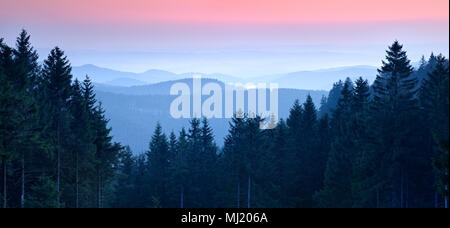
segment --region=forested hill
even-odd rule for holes
[[[337,82],[318,110],[309,95],[304,103],[296,101],[291,108],[287,120],[282,120],[274,130],[259,130],[259,119],[232,118],[222,150],[214,142],[213,128],[208,120],[190,120],[190,127],[167,135],[163,133],[164,126],[158,125],[150,141],[149,152],[135,157],[129,149],[124,164],[126,177],[119,179],[118,192],[122,197],[115,204],[120,207],[317,207],[333,208],[368,207],[373,208],[448,207],[448,124],[449,81],[448,60],[441,55],[433,55],[414,73],[403,47],[395,41],[387,51],[387,58],[379,70],[379,75],[372,85],[362,78]]]
[[[0,38],[0,134],[1,184],[0,191],[2,207],[65,207],[69,208],[88,207],[184,207],[188,208],[233,207],[377,207],[407,208],[412,207],[448,207],[449,79],[448,59],[442,55],[432,56],[414,72],[403,45],[396,41],[390,45],[373,84],[362,78],[336,82],[328,97],[322,99],[320,107],[313,99],[311,91],[304,100],[279,100],[290,104],[280,105],[280,112],[287,114],[272,130],[260,130],[260,117],[250,118],[244,113],[239,113],[227,123],[227,132],[223,144],[218,144],[213,120],[191,119],[186,128],[157,124],[151,136],[147,136],[148,147],[144,154],[134,155],[130,148],[114,142],[107,118],[128,118],[141,124],[145,114],[154,114],[155,121],[168,115],[162,111],[142,107],[149,98],[155,101],[152,105],[167,105],[168,95],[129,95],[99,92],[95,94],[93,85],[88,77],[82,81],[73,79],[69,61],[60,47],[53,48],[42,65],[38,64],[38,57],[25,30],[21,31],[14,47],[9,47]],[[127,107],[144,112],[138,117],[116,112]],[[116,116],[106,117],[103,103],[108,103],[109,113],[120,113]],[[295,97],[302,98],[297,91],[285,90],[291,99]],[[130,124],[124,120],[116,123]]]
[[[96,83],[95,90],[98,98],[102,103],[106,111],[105,114],[110,121],[109,123],[112,128],[112,134],[116,140],[125,145],[129,145],[132,150],[135,154],[140,154],[148,150],[148,143],[157,122],[164,126],[165,133],[169,134],[171,130],[176,131],[182,127],[189,128],[189,119],[175,119],[170,116],[170,104],[177,96],[169,96],[170,88],[173,84],[180,82],[186,83],[192,90],[192,79],[183,79],[181,80],[165,82],[150,85],[127,87],[110,86]],[[279,114],[280,118],[287,118],[289,113],[289,109],[296,99],[304,102],[310,94],[315,105],[319,105],[322,97],[327,95],[328,91],[316,91],[289,89],[279,89]],[[229,123],[230,119],[211,119],[210,122],[217,145],[223,145],[224,139],[228,131]],[[211,82],[217,82],[220,86],[224,95],[224,83],[217,80],[209,79],[202,79],[202,85]],[[221,110],[225,110],[225,102],[223,101]],[[202,100],[206,99],[210,96],[203,96]],[[269,98],[269,92],[267,92],[267,98]]]

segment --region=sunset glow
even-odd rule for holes
[[[122,23],[177,22],[194,22],[277,23],[345,22],[412,20],[443,20],[448,19],[448,8],[449,2],[445,0],[404,0],[398,1],[380,0],[376,1],[346,0],[323,0],[319,1],[307,0],[230,0],[223,1],[217,0],[127,0],[66,0],[62,1],[56,0],[30,1],[26,0],[2,0],[2,7],[0,8],[1,18],[13,18],[17,20],[30,20],[42,22],[97,23]]]
[[[82,64],[91,63],[111,68],[138,72],[153,68],[171,70],[176,72],[195,71],[258,75],[264,73],[276,73],[282,71],[301,70],[355,64],[377,65],[387,44],[396,39],[401,40],[407,47],[412,59],[416,62],[423,53],[440,52],[448,53],[448,38],[449,2],[445,0],[339,0],[136,0],[0,0],[0,33],[7,43],[12,43],[22,27],[33,33],[32,39],[38,49],[44,55],[55,45],[61,46],[72,58],[74,64]],[[316,54],[307,53],[312,49]],[[269,65],[278,68],[268,69]],[[148,55],[136,54],[137,51]]]

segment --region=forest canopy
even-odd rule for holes
[[[260,118],[248,118],[245,113],[239,113],[229,121],[229,132],[223,145],[217,145],[207,118],[191,119],[189,128],[166,135],[161,125],[156,125],[147,153],[136,155],[125,145],[114,142],[102,104],[96,98],[93,84],[87,75],[83,82],[72,78],[70,62],[59,47],[53,48],[43,63],[39,65],[37,52],[30,43],[30,37],[24,29],[16,40],[15,47],[9,47],[0,38],[0,117],[1,201],[4,208],[37,207],[56,207],[79,208],[93,207],[174,208],[208,208],[213,207],[238,208],[315,207],[334,208],[367,207],[372,208],[447,207],[448,194],[449,86],[448,59],[442,55],[431,55],[427,60],[423,57],[418,69],[413,68],[403,45],[395,40],[387,50],[373,85],[362,77],[354,81],[347,79],[335,83],[328,96],[323,98],[321,106],[317,108],[309,95],[305,101],[297,101],[293,104],[288,119],[280,120],[276,128],[265,130],[259,128]]]

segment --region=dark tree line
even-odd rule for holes
[[[292,106],[288,120],[280,120],[276,128],[269,130],[259,130],[260,118],[249,118],[240,112],[230,121],[229,132],[221,149],[214,144],[213,134],[207,120],[192,119],[189,130],[182,129],[178,136],[172,132],[168,138],[158,124],[147,153],[139,156],[133,156],[130,150],[121,164],[121,176],[118,181],[117,196],[114,206],[121,207],[317,207],[394,207],[398,208],[419,207],[444,207],[448,196],[448,97],[448,60],[441,55],[437,56],[432,55],[428,61],[423,60],[417,71],[413,69],[401,44],[396,41],[390,46],[374,83],[370,86],[367,80],[360,78],[353,82],[349,79],[335,84],[328,97],[323,98],[321,107],[317,110],[310,96],[303,104],[298,101]]]
[[[104,200],[110,196],[110,187],[116,175],[120,155],[123,149],[119,144],[113,142],[101,104],[96,101],[92,83],[86,75],[85,81],[72,80],[71,67],[63,51],[57,47],[52,50],[42,65],[38,65],[38,56],[30,43],[30,36],[23,30],[17,39],[14,49],[9,47],[0,39],[0,155],[2,167],[2,181],[1,194],[2,207],[105,207]]]
[[[222,147],[215,145],[213,130],[206,119],[191,119],[189,128],[166,135],[159,123],[150,141],[148,153],[134,156],[130,149],[113,142],[101,104],[96,101],[93,86],[88,77],[84,81],[72,80],[70,63],[59,47],[52,50],[42,66],[37,63],[38,56],[30,44],[28,34],[22,30],[14,48],[9,47],[0,40],[0,155],[2,167],[1,198],[3,207],[194,207],[198,208],[213,207],[390,207],[445,207],[448,197],[448,117],[449,82],[448,60],[441,55],[432,55],[427,62],[424,57],[418,70],[413,69],[401,44],[396,41],[389,48],[375,81],[371,86],[363,77],[353,82],[349,79],[335,83],[328,97],[323,97],[321,107],[317,109],[309,96],[304,103],[295,102],[286,121],[281,119],[273,130],[260,130],[260,117],[250,118],[245,113],[237,113],[229,123],[229,133]]]

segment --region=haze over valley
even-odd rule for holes
[[[270,83],[277,83],[279,87],[279,117],[287,119],[290,107],[297,98],[303,103],[309,94],[318,108],[322,97],[327,96],[334,83],[340,80],[344,80],[348,77],[355,81],[361,75],[370,81],[374,80],[376,73],[376,67],[368,66],[352,66],[309,71],[300,71],[284,74],[278,74],[255,77],[245,79],[230,75],[221,74],[187,73],[176,74],[168,71],[152,69],[141,73],[124,72],[96,66],[91,64],[72,67],[73,77],[83,80],[87,74],[95,84],[95,89],[99,100],[104,105],[112,130],[112,134],[116,140],[130,147],[137,154],[145,152],[148,148],[148,140],[151,136],[157,122],[164,126],[167,134],[178,129],[189,127],[189,119],[173,119],[170,115],[170,103],[177,97],[169,95],[170,87],[177,82],[184,82],[192,85],[192,76],[197,75],[203,78],[203,84],[212,81],[220,83],[223,87],[225,83],[231,84],[240,83],[266,83],[268,87]],[[231,119],[211,119],[211,125],[214,130],[217,145],[222,145],[228,130],[228,123]],[[209,97],[204,95],[203,99]]]

